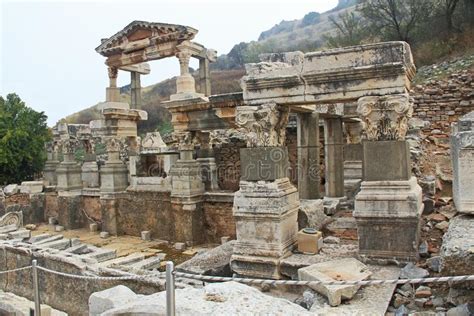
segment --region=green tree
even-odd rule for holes
[[[46,124],[47,116],[42,112],[37,112],[26,106],[24,102],[15,94],[8,94],[6,99],[0,96],[0,184],[19,183],[24,180],[32,180],[35,174],[40,172],[44,165],[46,159],[44,145],[50,138],[50,133]]]
[[[364,30],[363,23],[362,19],[353,12],[346,12],[339,14],[337,19],[334,15],[330,15],[329,19],[336,29],[336,34],[333,36],[326,35],[322,37],[326,40],[328,47],[343,47],[357,45],[361,44],[362,41],[366,35]]]

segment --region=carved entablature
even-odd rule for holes
[[[370,96],[359,98],[358,103],[357,112],[363,121],[365,133],[369,141],[380,140],[404,140],[408,127],[408,121],[413,112],[413,101],[408,94],[395,94],[384,96]]]
[[[285,108],[280,108],[274,103],[268,103],[256,106],[241,106],[237,107],[236,122],[238,126],[246,130],[247,134],[247,147],[264,147],[283,146],[285,142],[285,134],[289,116],[289,111]]]

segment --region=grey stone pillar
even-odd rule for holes
[[[120,158],[120,153],[121,141],[114,137],[108,137],[106,140],[106,144],[107,148],[108,158],[106,162],[100,171],[100,193],[106,193],[121,192],[125,190],[128,186],[128,171],[126,166]]]
[[[236,230],[237,240],[234,246],[231,261],[231,268],[236,274],[250,277],[265,278],[281,278],[280,269],[280,260],[290,255],[295,243],[298,229],[297,218],[299,206],[299,199],[297,190],[290,182],[288,176],[288,152],[285,143],[285,133],[289,112],[281,109],[274,103],[270,103],[257,106],[237,106],[236,123],[246,130],[247,140],[247,148],[242,148],[240,152],[241,162],[241,172],[240,189],[234,194],[234,202],[233,213],[236,223]]]
[[[325,187],[326,197],[331,198],[344,198],[344,179],[343,148],[343,133],[342,118],[326,118],[324,127],[325,145],[325,165],[326,185]]]
[[[361,135],[363,130],[361,121],[347,121],[343,123],[346,135],[346,143],[344,146],[344,185],[345,195],[348,199],[353,201],[354,197],[358,193],[362,179],[362,170],[363,150],[361,140]]]
[[[49,185],[57,185],[57,177],[56,170],[59,165],[58,157],[57,152],[57,145],[55,141],[51,142],[48,142],[46,145],[47,156],[47,160],[43,169],[44,180],[46,180],[47,181]]]
[[[63,152],[64,160],[61,162],[56,170],[57,174],[57,191],[71,191],[78,190],[82,189],[81,172],[81,166],[75,161],[74,156],[75,149],[77,148],[77,141],[72,139],[68,139],[61,141],[62,151]]]
[[[418,246],[420,235],[420,219],[423,208],[421,187],[417,183],[416,177],[412,176],[411,171],[409,146],[405,139],[409,119],[413,111],[412,102],[407,94],[397,94],[395,95],[362,97],[358,101],[357,111],[364,122],[364,128],[367,139],[363,143],[363,180],[360,191],[355,198],[355,206],[353,215],[356,219],[357,223],[360,256],[375,261],[381,260],[383,262],[391,261],[400,263],[418,260]]]
[[[209,61],[207,58],[202,58],[200,59],[199,60],[199,69],[200,89],[200,93],[204,94],[206,96],[210,96],[211,94],[211,82],[210,78]]]
[[[199,132],[198,136],[201,148],[198,152],[198,156],[197,160],[200,164],[201,168],[201,174],[202,180],[205,186],[206,191],[218,190],[217,170],[217,166],[215,161],[213,148],[210,144],[210,132]]]
[[[320,185],[319,162],[319,113],[303,113],[297,115],[297,133],[298,163],[297,167],[298,175],[298,190],[300,199],[316,199],[320,198],[319,185]]]
[[[109,87],[106,88],[106,101],[109,102],[119,102],[120,100],[120,90],[117,86],[118,69],[114,67],[109,67],[108,69],[109,83]]]
[[[140,109],[142,104],[141,99],[141,86],[140,73],[133,71],[131,73],[130,71],[131,77],[131,108],[134,109]]]

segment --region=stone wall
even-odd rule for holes
[[[57,309],[64,311],[70,315],[88,315],[88,299],[91,294],[117,285],[122,284],[141,294],[149,294],[164,290],[164,285],[162,282],[138,281],[104,281],[77,279],[73,279],[39,271],[39,282],[41,302]],[[31,265],[31,259],[37,259],[39,265],[57,271],[78,275],[82,275],[86,274],[86,266],[79,259],[67,258],[63,256],[49,254],[45,252],[30,251],[32,249],[3,245],[0,248],[0,271],[10,270]],[[33,300],[33,288],[31,274],[31,270],[27,270],[8,274],[0,278],[0,289]],[[92,275],[90,269],[86,275]]]
[[[218,173],[218,184],[220,189],[225,190],[229,190],[234,192],[239,190],[240,172],[240,148],[244,148],[246,145],[243,140],[235,139],[230,139],[229,143],[225,143],[218,147],[214,149],[215,157]]]
[[[431,124],[423,130],[426,133],[438,134],[441,133],[449,134],[451,123],[456,121],[462,116],[474,110],[474,70],[464,70],[464,71],[452,74],[448,78],[440,80],[429,80],[426,84],[415,86],[411,94],[414,98],[414,117],[428,122]]]
[[[203,206],[204,212],[204,225],[205,231],[207,235],[206,238],[207,242],[214,243],[220,243],[220,238],[225,236],[229,236],[232,240],[236,238],[236,232],[235,221],[232,210],[233,206],[233,202],[216,202],[206,201]]]

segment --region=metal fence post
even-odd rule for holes
[[[175,316],[175,290],[174,269],[174,264],[172,261],[168,261],[167,263],[166,261],[166,308],[167,316]]]
[[[35,309],[35,316],[41,316],[40,296],[39,293],[39,284],[38,275],[37,264],[37,260],[32,260],[32,266],[33,286],[34,297]]]

